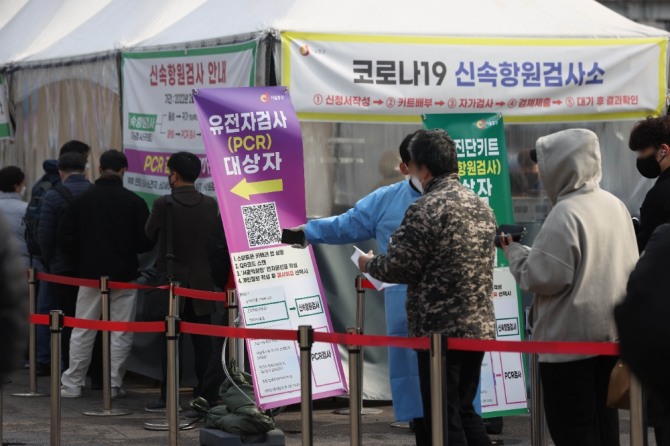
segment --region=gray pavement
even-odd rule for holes
[[[144,421],[161,419],[161,415],[144,412],[143,406],[157,397],[158,389],[153,381],[137,375],[129,375],[126,380],[127,397],[114,400],[114,408],[132,410],[132,415],[117,417],[91,417],[82,415],[82,411],[102,409],[102,391],[85,390],[82,397],[77,399],[62,399],[62,445],[167,445],[167,432],[148,431],[143,428]],[[3,445],[49,445],[50,402],[48,397],[36,398],[19,398],[10,396],[11,393],[28,391],[28,370],[21,370],[12,376],[12,382],[3,386],[3,398],[4,402]],[[365,402],[366,407],[375,407],[382,410],[381,415],[363,415],[363,445],[405,446],[414,445],[413,432],[389,426],[394,421],[392,409],[388,402]],[[349,445],[349,434],[348,416],[332,414],[334,409],[348,406],[346,399],[328,399],[315,402],[314,423],[314,445]],[[495,445],[530,445],[530,420],[528,415],[505,418],[504,434],[491,437]],[[286,433],[286,445],[300,445],[300,406],[291,406],[277,416],[277,426]],[[195,429],[180,432],[180,445],[198,445],[199,429],[202,425],[197,424]],[[629,445],[629,435],[628,412],[620,411],[621,421],[621,446]],[[48,391],[49,377],[39,377],[38,382],[39,390]],[[188,403],[190,389],[182,389],[182,407]],[[653,435],[650,435],[650,446],[654,446]]]

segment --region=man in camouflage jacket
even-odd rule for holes
[[[364,255],[359,260],[360,269],[383,281],[408,284],[407,305],[409,332],[411,336],[426,336],[432,333],[442,333],[452,337],[484,339],[494,339],[495,320],[492,300],[494,244],[496,225],[492,210],[485,202],[459,182],[457,156],[453,140],[444,131],[419,131],[410,144],[411,161],[409,166],[414,182],[424,190],[424,195],[410,206],[401,225],[391,238],[387,255],[380,256]],[[473,352],[449,351],[447,357],[447,382],[448,436],[450,445],[491,445],[480,417],[475,412],[473,402],[479,382],[483,353]],[[424,420],[416,420],[416,433],[417,445],[431,445],[430,359],[429,352],[419,351],[418,356],[424,411]]]

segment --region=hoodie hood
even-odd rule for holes
[[[58,175],[59,173],[57,161],[58,160],[52,159],[48,160],[43,161],[43,168],[46,173],[50,174],[54,174]]]
[[[540,177],[550,200],[554,204],[566,196],[575,192],[586,193],[598,190],[601,177],[601,157],[598,136],[593,132],[586,129],[570,129],[548,135],[537,140],[536,147]]]

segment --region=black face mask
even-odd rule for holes
[[[646,157],[637,159],[636,164],[637,169],[641,175],[647,178],[651,179],[656,178],[660,175],[661,171],[660,165],[656,160],[656,152]]]

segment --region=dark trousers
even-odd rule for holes
[[[606,403],[610,374],[616,362],[616,357],[599,356],[594,358],[560,363],[540,363],[539,368],[544,396],[544,405],[549,432],[556,446],[619,446],[619,423],[617,410],[607,408]]]
[[[212,354],[212,341],[210,337],[190,334],[191,342],[193,347],[195,375],[198,383],[193,392],[194,397],[202,396],[202,388],[204,381],[205,373]],[[194,312],[191,298],[186,300],[181,320],[187,322],[205,324],[211,324],[211,315],[198,316]],[[161,393],[160,400],[166,401],[167,362],[167,347],[163,341],[162,369],[163,375],[163,381],[161,385]],[[181,377],[182,363],[180,358],[179,365],[179,371]],[[180,337],[180,345],[184,337]],[[181,346],[179,350],[181,353]]]
[[[484,353],[453,351],[449,350],[447,354],[446,363],[447,384],[446,395],[447,400],[448,438],[447,444],[451,446],[490,446],[491,442],[486,432],[482,419],[475,411],[473,403],[480,380],[480,372]],[[430,351],[418,351],[418,360],[424,418],[415,420],[415,433],[417,446],[432,446],[432,423],[430,377]]]

